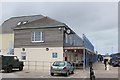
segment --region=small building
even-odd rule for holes
[[[46,62],[63,61],[69,61],[76,64],[77,63],[83,64],[82,65],[82,67],[85,68],[89,66],[89,62],[91,59],[94,63],[96,60],[96,55],[94,51],[94,47],[92,44],[84,34],[83,35],[81,39],[70,27],[69,27],[64,23],[60,22],[48,17],[40,15],[36,15],[32,16],[26,16],[14,17],[7,20],[2,24],[2,33],[0,36],[2,36],[2,47],[1,51],[5,54],[17,55],[20,60],[25,61],[36,61],[40,62],[41,61]],[[11,54],[11,49],[13,53]],[[8,50],[7,51],[7,52],[4,51]]]
[[[8,19],[1,24],[3,25],[0,26],[2,30],[0,32],[0,40],[1,48],[0,49],[1,53],[6,54],[13,54],[14,50],[14,35],[13,28],[17,26],[17,25],[24,24],[27,22],[31,22],[38,19],[43,18],[43,16],[41,15],[36,15],[32,16],[27,16],[13,17],[9,19]]]
[[[87,36],[83,35],[83,39],[81,38],[72,30],[65,24],[55,20],[48,17],[43,17],[43,18],[30,22],[29,22],[25,24],[18,25],[15,27],[14,28],[14,54],[19,56],[18,57],[22,60],[29,61],[48,61],[52,62],[57,61],[69,61],[74,63],[75,62],[83,62],[83,65],[84,67],[89,66],[89,60],[92,59],[94,60],[94,58],[91,58],[95,55],[94,52],[94,47],[86,37]]]

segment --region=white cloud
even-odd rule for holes
[[[3,2],[118,2],[120,0],[0,0]]]
[[[100,53],[105,53],[111,51],[111,47],[114,47],[115,52],[117,52],[118,46],[118,18],[118,3],[111,2],[105,3],[107,2],[95,3],[87,3],[83,2],[71,3],[56,3],[54,2],[48,3],[28,2],[17,3],[13,2],[15,3],[3,3],[3,20],[5,20],[9,18],[14,16],[29,15],[37,14],[37,15],[41,14],[46,15],[52,18],[65,23],[75,31],[78,35],[82,35],[82,33],[85,33],[90,40],[94,45]]]

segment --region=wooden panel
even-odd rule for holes
[[[14,37],[15,41],[14,46],[15,48],[26,47],[62,47],[63,45],[63,28],[60,32],[58,28],[46,28],[44,29],[27,29],[21,30],[23,29],[19,30],[15,30],[14,32],[15,36]],[[35,32],[33,31],[40,31],[44,32],[44,42],[42,43],[39,42],[35,43],[31,42],[31,32]]]

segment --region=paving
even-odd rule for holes
[[[2,78],[89,78],[89,74],[90,76],[89,72],[89,68],[88,68],[85,70],[79,69],[75,70],[75,73],[68,76],[69,77],[62,76],[64,75],[59,75],[51,76],[49,70],[40,71],[38,70],[34,71],[36,70],[29,70],[25,69],[22,71],[15,70],[11,73],[0,73],[1,76],[2,74]],[[93,66],[93,68],[95,73],[95,77],[98,78],[118,78],[118,67],[114,67],[110,66],[110,70],[104,70],[104,64],[100,62],[96,62]]]
[[[109,66],[109,70],[105,70],[104,64],[102,62],[98,62],[93,65],[93,66],[96,78],[118,78],[118,67],[115,67]]]

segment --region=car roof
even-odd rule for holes
[[[67,61],[56,61],[53,63],[57,62],[61,62],[70,63]]]
[[[68,62],[66,61],[54,61],[57,62]]]
[[[0,56],[13,56],[13,57],[17,55],[10,55],[0,54]]]

